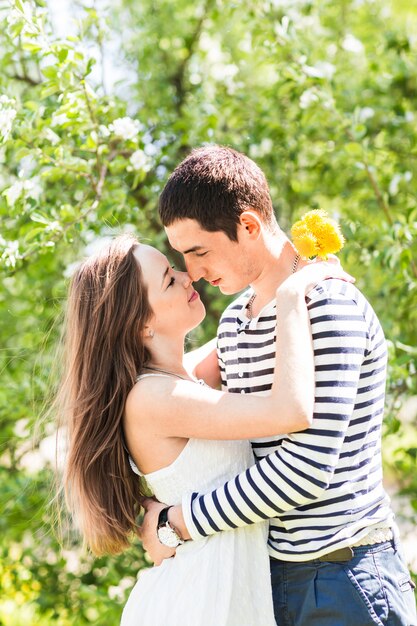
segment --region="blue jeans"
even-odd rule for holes
[[[416,606],[413,583],[399,548],[398,539],[376,545],[353,548],[354,556],[350,561],[342,563],[324,562],[317,560],[300,563],[292,563],[271,559],[271,572],[275,617],[278,626],[417,626]]]

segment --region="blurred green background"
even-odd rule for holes
[[[213,142],[227,144],[250,155],[266,172],[279,222],[285,230],[307,209],[322,207],[339,220],[348,242],[340,256],[346,269],[354,274],[382,320],[389,345],[390,359],[384,440],[386,482],[403,534],[410,566],[417,572],[417,538],[413,529],[417,512],[417,374],[417,8],[405,0],[115,0],[111,2],[18,1],[0,2],[0,373],[0,622],[1,626],[117,624],[125,600],[139,569],[149,564],[137,542],[121,556],[95,559],[83,550],[75,533],[60,547],[53,531],[53,509],[47,506],[54,492],[54,423],[39,421],[48,400],[62,305],[72,264],[106,237],[131,230],[164,250],[168,247],[156,213],[158,195],[170,172],[192,147]],[[190,348],[213,336],[226,299],[206,284],[198,285],[209,312],[204,326],[190,337]]]

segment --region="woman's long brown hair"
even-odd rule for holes
[[[134,255],[138,242],[132,235],[123,235],[116,238],[98,254],[89,258],[79,266],[72,278],[69,291],[64,336],[64,373],[57,403],[68,432],[68,448],[64,474],[64,487],[67,504],[89,547],[96,555],[119,552],[126,547],[144,496],[138,477],[131,471],[124,443],[122,423],[126,399],[149,355],[142,340],[143,328],[152,314],[142,280],[140,267]]]

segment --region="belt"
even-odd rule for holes
[[[393,533],[391,528],[384,527],[386,528],[374,528],[364,537],[356,543],[350,546],[338,549],[318,557],[317,560],[324,562],[348,562],[353,558],[354,554],[353,548],[363,546],[370,546],[389,541],[393,538]]]

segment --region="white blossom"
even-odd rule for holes
[[[20,33],[21,36],[32,35],[39,35],[39,27],[37,18],[42,15],[45,11],[31,2],[22,0],[20,1],[21,8],[18,8],[11,6],[8,12],[7,23],[8,21],[8,34],[13,35],[12,27],[17,24],[21,24],[22,27]]]
[[[38,200],[42,192],[42,188],[39,177],[34,177],[24,181],[23,185],[26,197],[29,197]]]
[[[326,51],[327,54],[326,55],[328,58],[337,56],[336,55],[338,50],[338,47],[336,43],[332,42],[327,46]]]
[[[154,157],[160,153],[160,147],[151,141],[148,141],[145,146],[144,149],[145,154],[150,157]],[[146,136],[144,139],[145,143],[146,141]]]
[[[102,137],[107,138],[110,134],[110,132],[108,128],[104,125],[100,125],[99,128],[99,135]]]
[[[189,77],[189,82],[193,85],[199,85],[202,81],[202,76],[200,73],[196,72],[192,72]]]
[[[129,117],[124,117],[115,119],[112,124],[109,125],[109,130],[117,136],[125,140],[135,139],[142,127],[140,122]]]
[[[11,6],[8,12],[7,17],[7,21],[9,29],[16,24],[18,24],[23,21],[24,25],[22,31],[23,35],[25,33],[27,25],[31,23],[33,19],[32,8],[29,2],[25,1],[21,1],[21,10],[15,8]]]
[[[22,195],[24,187],[23,181],[17,181],[3,192],[6,198],[7,203],[11,208],[16,202]]]
[[[29,154],[20,159],[18,174],[20,179],[26,179],[30,177],[37,166],[37,162],[33,155],[34,154]]]
[[[12,129],[13,122],[15,118],[17,113],[13,106],[16,101],[9,99],[7,96],[3,95],[0,98],[0,141],[7,141],[11,133]]]
[[[335,72],[335,66],[329,62],[323,61],[318,61],[314,66],[304,65],[302,68],[305,73],[306,74],[311,77],[318,78],[322,78],[326,79],[331,80]]]
[[[20,468],[25,470],[28,474],[36,474],[44,468],[44,462],[39,452],[35,450],[36,451],[29,451],[21,457],[19,462]]]
[[[40,442],[38,450],[44,462],[44,466],[49,464],[53,465],[56,461],[59,467],[63,467],[67,450],[66,432],[65,429],[59,429],[58,433],[55,432],[45,438]]]
[[[236,64],[230,63],[225,64],[220,62],[221,63],[214,63],[211,67],[211,76],[214,80],[227,83],[231,81],[235,77],[239,70]]]
[[[368,266],[369,266],[370,263],[372,259],[372,257],[368,249],[366,248],[362,248],[360,252],[360,259],[361,265]]]
[[[57,114],[55,113],[52,117],[51,121],[51,125],[54,126],[61,126],[65,124],[70,121],[66,114],[65,113]]]
[[[334,100],[332,96],[326,91],[313,87],[306,90],[302,93],[300,97],[299,104],[301,109],[306,109],[316,102],[320,102],[321,106],[326,109],[332,109],[334,106]]]
[[[130,158],[130,162],[134,170],[141,170],[146,172],[150,170],[152,166],[152,162],[150,158],[146,155],[144,151],[139,149],[132,154]]]
[[[250,147],[250,156],[254,158],[259,158],[271,153],[273,146],[273,141],[269,138],[263,138],[260,144],[252,144]]]
[[[131,588],[135,581],[133,577],[125,577],[119,581],[117,586],[113,585],[108,587],[108,595],[110,599],[114,600],[118,600],[123,602],[125,598],[126,591]]]
[[[55,465],[56,462],[59,469],[63,469],[65,463],[67,448],[66,430],[62,428],[42,439],[38,447],[27,449],[20,459],[20,466],[30,473],[36,473],[49,465]]]
[[[398,173],[394,175],[390,182],[389,187],[389,195],[394,196],[398,194],[399,188],[399,184],[403,181],[407,183],[412,179],[412,173],[409,171],[402,173]]]
[[[315,66],[317,70],[321,72],[323,77],[324,78],[330,80],[332,79],[336,70],[336,66],[331,63],[326,61],[318,61]]]
[[[46,128],[43,132],[43,137],[53,145],[55,145],[60,141],[60,137],[51,129],[50,128]]]
[[[358,114],[358,118],[360,122],[364,122],[373,117],[375,113],[374,109],[370,107],[364,107],[360,109]]]
[[[7,17],[7,21],[9,26],[10,27],[14,25],[20,21],[22,17],[22,14],[18,10],[11,8],[8,13]]]
[[[30,434],[29,420],[26,418],[22,418],[15,423],[14,428],[14,433],[17,437],[22,438],[27,438]]]
[[[310,88],[306,90],[301,94],[299,102],[300,108],[305,109],[309,108],[314,102],[318,102],[320,99],[316,89],[314,88]]]
[[[239,73],[239,69],[237,65],[231,62],[230,54],[223,51],[220,40],[216,37],[213,37],[205,32],[199,42],[199,48],[205,52],[205,62],[202,70],[215,82],[220,82],[224,83],[229,93],[233,93],[236,86],[234,80],[235,76]],[[207,96],[211,97],[209,91]]]
[[[12,208],[18,200],[23,196],[38,200],[42,192],[42,188],[39,177],[35,177],[27,180],[18,180],[3,192],[6,198],[7,204]]]
[[[62,231],[62,227],[60,223],[56,220],[51,222],[46,226],[45,231],[46,232],[52,233],[56,232],[60,232]]]
[[[358,54],[364,52],[364,47],[361,41],[355,37],[351,34],[347,34],[342,43],[342,46],[345,51],[354,53]]]
[[[68,550],[62,549],[61,552],[65,560],[64,569],[68,572],[76,575],[80,575],[80,556],[78,552],[74,550]]]
[[[239,43],[238,46],[241,51],[248,54],[252,52],[253,48],[252,43],[252,39],[251,35],[248,31],[242,38]]]
[[[5,267],[14,268],[16,265],[17,260],[21,258],[21,255],[19,249],[19,243],[17,240],[7,241],[1,238],[0,243],[3,249],[0,259],[7,266]]]
[[[32,7],[30,2],[22,0],[21,5],[21,11],[12,7],[8,14],[8,21],[9,25],[13,24],[19,21],[22,17],[28,22],[32,21],[33,17]]]

